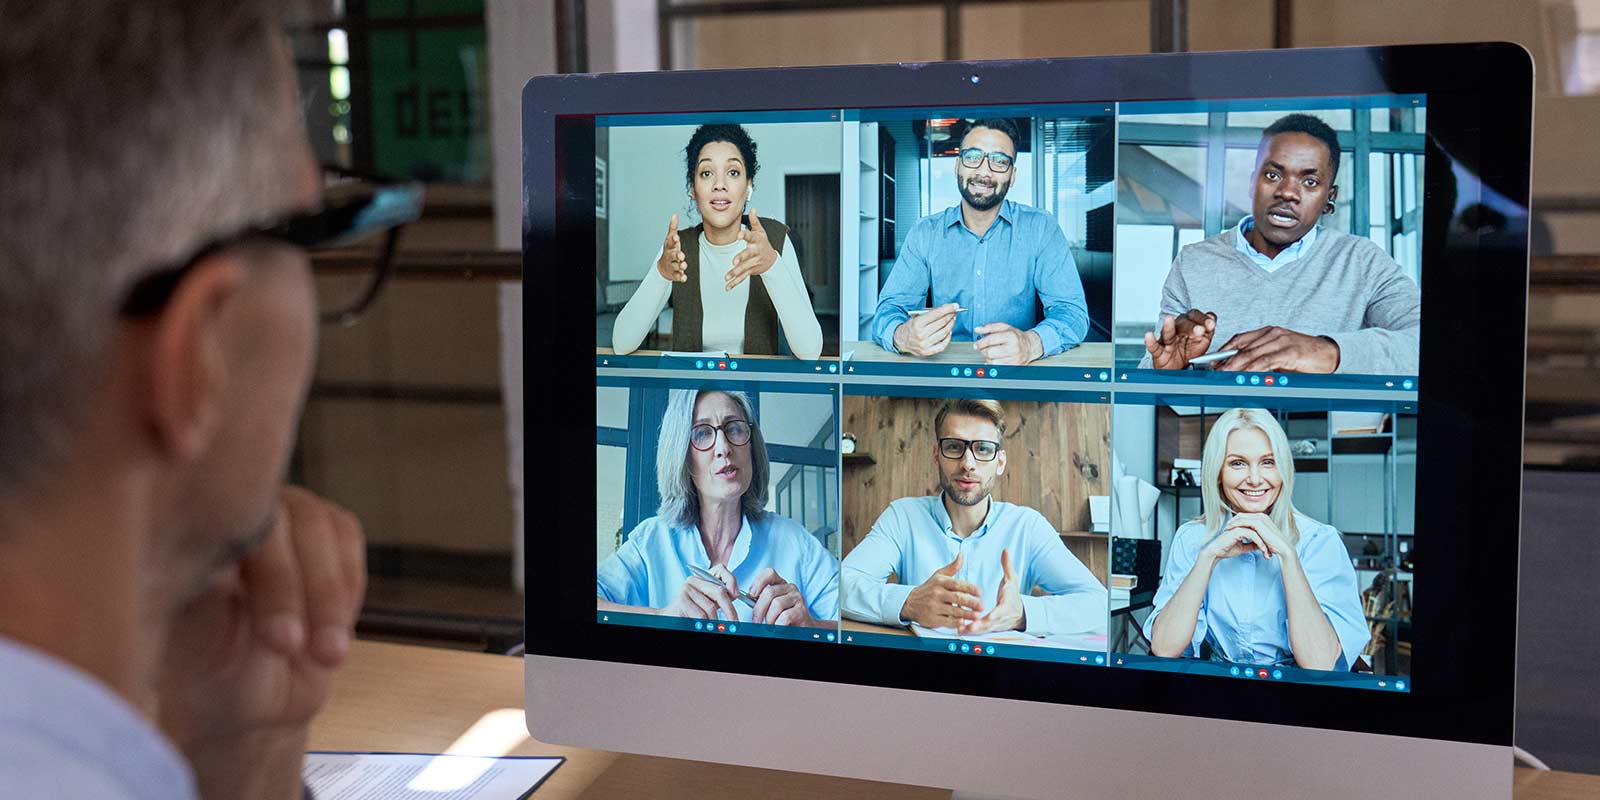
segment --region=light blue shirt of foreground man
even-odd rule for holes
[[[954,342],[971,342],[986,363],[1020,365],[1060,353],[1082,342],[1089,328],[1084,290],[1068,244],[1055,218],[1040,210],[1004,199],[1016,176],[1015,161],[1018,130],[1009,119],[987,119],[974,122],[963,138],[955,170],[962,203],[917,221],[909,230],[902,251],[881,292],[872,327],[873,340],[889,352],[929,358],[945,351]],[[911,315],[930,303],[927,313]]]
[[[934,459],[940,474],[941,495],[933,497],[908,497],[891,502],[865,538],[844,558],[842,577],[844,596],[842,614],[849,619],[884,625],[918,625],[970,634],[1017,630],[1036,635],[1104,633],[1107,621],[1107,590],[1066,548],[1053,526],[1036,510],[995,500],[992,486],[1005,471],[1004,418],[1000,404],[991,400],[951,400],[936,415]],[[1035,586],[1046,596],[1032,595]],[[900,582],[887,582],[892,573]]]

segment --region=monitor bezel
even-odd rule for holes
[[[524,483],[528,653],[533,654],[1297,726],[1509,746],[1512,734],[1528,246],[1425,229],[1421,369],[1418,386],[1417,542],[1431,552],[1427,575],[1459,575],[1451,586],[1425,580],[1427,597],[1415,610],[1411,691],[1391,693],[1288,683],[1264,684],[1152,671],[1022,661],[956,658],[934,653],[601,625],[587,588],[594,556],[586,532],[594,530],[592,445],[588,425],[562,425],[540,441],[567,451],[557,467],[530,450],[524,461],[540,479]],[[1533,80],[1531,56],[1515,43],[1481,43],[1037,60],[537,77],[523,89],[523,281],[552,285],[524,290],[524,375],[537,376],[539,390],[528,394],[525,418],[568,420],[594,412],[594,351],[570,332],[593,324],[569,299],[593,286],[593,216],[583,211],[584,177],[594,154],[579,146],[554,153],[558,127],[603,114],[709,112],[1400,94],[1426,94],[1431,149],[1425,164],[1425,199],[1455,186],[1449,163],[1433,155],[1448,152],[1513,203],[1529,205]]]

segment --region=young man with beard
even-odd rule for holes
[[[997,401],[964,399],[948,401],[935,416],[932,459],[939,475],[940,496],[903,498],[890,503],[868,534],[843,560],[844,617],[882,625],[918,625],[970,634],[1015,630],[1033,634],[1104,633],[1107,616],[1107,589],[1065,546],[1053,526],[1036,510],[993,499],[994,484],[1006,469],[1003,410]],[[898,576],[899,583],[887,583],[890,574]],[[1045,596],[1032,595],[1036,586]]]
[[[881,292],[872,327],[873,340],[890,352],[926,357],[944,352],[952,341],[973,342],[986,363],[1020,365],[1059,353],[1081,342],[1088,330],[1087,304],[1078,271],[1061,229],[1051,214],[1004,199],[1015,179],[1017,128],[1009,119],[975,120],[962,138],[955,172],[962,203],[917,221],[908,232],[901,253]],[[911,315],[930,301],[932,308],[927,313]]]
[[[1141,368],[1185,369],[1193,359],[1209,352],[1238,351],[1212,367],[1232,371],[1283,371],[1308,373],[1417,374],[1421,291],[1383,249],[1366,238],[1319,227],[1320,218],[1335,211],[1340,150],[1336,133],[1324,121],[1307,114],[1288,114],[1265,129],[1257,154],[1251,213],[1235,228],[1180,250],[1161,293],[1160,330],[1145,333],[1146,353]]]

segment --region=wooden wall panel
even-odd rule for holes
[[[1101,404],[1058,403],[1003,401],[1007,422],[1007,472],[996,482],[995,498],[1037,509],[1062,533],[1089,530],[1088,497],[1110,494],[1109,434],[1110,406]],[[843,398],[843,431],[857,437],[856,458],[846,458],[842,484],[842,549],[847,554],[865,534],[890,502],[901,497],[935,495],[938,491],[938,474],[935,464],[933,420],[944,399],[933,398],[847,397]]]

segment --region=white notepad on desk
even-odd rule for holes
[[[314,797],[348,800],[521,800],[528,797],[565,759],[560,757],[485,757],[431,754],[336,752],[308,752],[305,757],[302,775]]]
[[[952,628],[928,628],[913,623],[910,630],[918,637],[936,639],[948,639],[972,642],[1062,648],[1093,651],[1105,651],[1107,638],[1103,633],[1057,634],[1038,636],[1014,630],[962,635]]]

